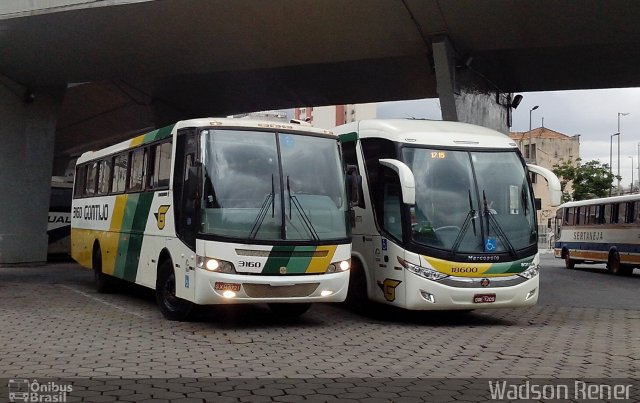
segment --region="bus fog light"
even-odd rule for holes
[[[321,292],[321,296],[325,297],[331,295],[333,292],[329,290],[324,290],[322,291]]]
[[[433,303],[435,303],[435,298],[432,294],[427,292],[423,290],[420,290],[420,293],[423,298],[424,299],[428,302]]]
[[[537,290],[535,289],[534,289],[530,291],[529,292],[526,297],[525,300],[528,300],[534,296],[535,296]]]
[[[236,295],[235,291],[227,290],[223,292],[223,297],[230,299],[230,298],[234,298]]]
[[[198,268],[214,272],[225,273],[236,273],[234,266],[232,263],[224,260],[209,258],[202,256],[197,256],[196,261],[196,265]]]

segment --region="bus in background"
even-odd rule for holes
[[[564,259],[566,269],[574,269],[576,264],[589,263],[606,263],[608,269],[612,274],[628,275],[632,274],[634,267],[640,267],[640,194],[635,194],[564,203],[557,209],[555,226],[556,228],[554,254],[556,258]]]
[[[73,179],[69,177],[57,176],[53,176],[51,181],[50,200],[47,231],[48,239],[48,255],[53,256],[68,256],[70,253],[71,212]]]
[[[349,206],[338,138],[332,132],[300,125],[237,119],[207,118],[183,121],[101,150],[84,154],[77,160],[72,215],[72,257],[82,265],[94,271],[98,291],[105,291],[113,276],[154,289],[160,310],[170,320],[186,320],[194,304],[267,303],[274,313],[294,317],[305,312],[313,302],[341,302],[347,295],[350,258]]]
[[[469,310],[479,308],[513,307],[533,305],[537,302],[539,286],[536,211],[527,166],[514,142],[507,136],[485,128],[462,123],[413,120],[365,120],[340,126],[334,129],[341,139],[344,159],[352,173],[355,166],[362,175],[359,192],[353,203],[355,212],[353,234],[352,266],[348,300],[360,306],[368,299],[412,310]],[[560,184],[556,176],[547,169],[530,165],[529,170],[544,176],[550,184],[552,204],[560,204]]]

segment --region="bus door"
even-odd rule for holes
[[[401,189],[397,174],[388,168],[382,168],[384,178],[377,191],[376,201],[378,224],[382,230],[379,234],[373,237],[374,248],[369,248],[368,264],[369,264],[372,283],[369,288],[370,296],[377,301],[401,305],[405,305],[405,272],[397,258],[405,259],[405,253],[404,248],[402,248],[403,230],[402,196]]]
[[[177,235],[182,243],[178,256],[173,256],[175,266],[176,288],[176,293],[179,297],[191,300],[195,299],[195,276],[196,234],[198,229],[202,174],[202,167],[198,162],[198,138],[196,129],[186,129],[178,132],[176,148],[176,160],[174,172],[174,186],[175,222]]]

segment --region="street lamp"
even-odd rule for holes
[[[618,132],[619,133],[615,133],[610,136],[610,163],[609,165],[611,175],[612,173],[612,140],[614,136],[618,136],[618,142],[620,133]],[[609,196],[611,196],[611,187],[609,191]],[[639,144],[639,153],[640,151],[640,142]],[[618,186],[619,188],[619,184],[618,182]]]
[[[528,149],[527,158],[531,158],[531,152],[532,134],[531,132],[532,128],[532,111],[533,111],[539,108],[539,106],[537,105],[530,109],[529,134],[529,142]]]
[[[629,156],[629,159],[630,157],[632,161],[631,168],[631,180],[630,193],[633,193],[634,173],[634,156]]]
[[[617,112],[618,132],[618,182],[618,195],[622,194],[621,193],[620,180],[620,138],[619,134],[621,133],[620,128],[620,117],[629,115],[631,113],[625,113]]]

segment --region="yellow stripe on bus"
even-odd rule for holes
[[[144,139],[145,135],[143,134],[132,139],[130,143],[130,147],[135,147],[142,144]]]
[[[306,273],[325,273],[335,253],[337,246],[335,245],[329,245],[327,246],[319,246],[316,248],[316,252],[326,251],[327,253],[325,257],[313,257],[310,262],[305,272]]]
[[[128,195],[117,195],[116,198],[113,213],[110,224],[109,232],[100,233],[100,239],[102,248],[103,262],[103,271],[107,274],[113,275],[115,271],[115,265],[118,252],[119,241],[125,209],[127,201]]]

